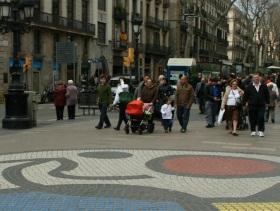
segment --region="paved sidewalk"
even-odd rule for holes
[[[95,130],[98,116],[82,116],[73,121],[66,120],[62,122],[53,120],[51,106],[43,105],[40,111],[43,117],[39,119],[39,126],[30,130],[10,131],[0,129],[0,210],[135,210],[242,210],[280,210],[280,165],[279,118],[276,124],[268,124],[266,138],[250,137],[248,131],[240,131],[240,136],[236,137],[231,136],[222,126],[211,129],[205,128],[204,116],[198,115],[195,106],[192,112],[189,130],[186,134],[181,134],[175,121],[173,133],[165,134],[159,122],[156,123],[156,133],[143,135],[131,134],[127,135],[122,131],[115,131],[111,129]],[[117,122],[117,113],[109,113],[113,124]]]

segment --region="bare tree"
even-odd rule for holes
[[[261,30],[261,26],[264,25],[264,19],[269,7],[271,4],[272,0],[239,0],[238,2],[238,6],[241,10],[243,13],[246,20],[247,24],[252,25],[251,30],[248,30],[246,46],[245,47],[246,49],[245,54],[243,58],[243,63],[244,65],[247,61],[250,50],[252,46],[256,45],[256,70],[258,70],[259,64],[259,56],[260,49],[264,47],[264,36],[265,30]]]
[[[219,11],[217,14],[217,18],[209,20],[206,16],[207,21],[208,22],[206,23],[210,25],[209,29],[210,29],[211,40],[209,43],[209,54],[210,60],[213,60],[214,55],[215,51],[215,40],[217,36],[217,29],[219,25],[223,22],[227,21],[227,15],[229,11],[235,3],[238,0],[225,0],[227,4],[226,3],[226,7],[224,11]],[[203,12],[204,11],[206,11],[205,5],[207,4],[205,3],[210,1],[208,0],[192,0],[187,2],[189,2],[189,7],[195,7],[195,13],[200,17],[204,17]],[[186,47],[185,51],[186,53],[187,49],[190,49],[190,42],[187,42],[186,40]],[[199,52],[199,45],[198,47],[197,55]],[[192,25],[194,23],[192,22],[188,25]],[[180,0],[182,1],[184,0]]]

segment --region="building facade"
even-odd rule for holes
[[[216,23],[220,16],[229,6],[230,0],[217,0],[213,1],[197,0],[177,0],[172,2],[170,16],[172,16],[171,24],[172,34],[170,42],[174,42],[172,54],[175,57],[189,57],[196,58],[198,64],[201,64],[202,68],[210,67],[209,64],[213,64],[214,67],[218,68],[221,61],[228,59],[227,54],[227,49],[228,45],[227,38],[228,28],[227,19],[225,16],[216,26]]]
[[[46,87],[52,86],[56,80],[61,80],[66,81],[72,78],[77,84],[84,78],[96,74],[101,71],[111,73],[113,64],[112,57],[112,49],[110,40],[112,40],[112,23],[111,19],[112,15],[112,5],[109,0],[36,0],[35,17],[31,24],[31,30],[21,36],[21,40],[19,52],[20,62],[22,65],[26,56],[32,56],[32,69],[23,76],[26,85],[29,90],[33,90],[40,93]],[[72,42],[75,47],[75,61],[71,64],[58,64],[56,53],[56,42]],[[1,69],[3,75],[8,73],[8,68],[13,63],[12,56],[12,34],[8,36],[8,54],[6,62],[8,64],[5,69]],[[90,59],[94,62],[89,63]]]
[[[252,53],[251,48],[249,45],[253,42],[249,40],[251,36],[249,35],[254,32],[252,32],[252,24],[249,23],[247,19],[237,6],[233,6],[229,12],[228,15],[228,23],[229,27],[228,42],[229,43],[228,50],[228,56],[230,63],[231,61],[236,68],[238,72],[242,70],[242,68],[246,68],[245,69],[250,67],[252,62]],[[247,60],[245,62],[243,61],[246,51],[247,47],[249,47]]]
[[[114,65],[113,71],[114,75],[120,75],[126,72],[126,68],[123,67],[123,56],[127,55],[127,50],[130,46],[135,49],[135,34],[133,31],[133,25],[134,19],[142,19],[142,23],[139,38],[139,60],[134,62],[138,62],[139,70],[139,75],[149,74],[155,78],[162,73],[169,57],[169,24],[168,20],[169,0],[116,0],[114,3],[114,10],[113,21],[114,25],[113,30],[113,35]],[[137,71],[138,70],[134,70],[135,75]],[[134,67],[132,67],[132,72]]]

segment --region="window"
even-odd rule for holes
[[[55,33],[53,36],[53,57],[56,58],[56,43],[59,42],[60,38],[59,34]]]
[[[159,18],[159,8],[156,8],[155,13],[155,19],[158,20]]]
[[[148,3],[146,6],[146,17],[148,18],[150,15],[150,5]]]
[[[83,0],[82,3],[82,17],[83,27],[86,28],[88,21],[88,0]]]
[[[98,22],[98,42],[104,44],[106,43],[106,23],[104,23]]]
[[[3,83],[6,83],[4,84],[8,83],[8,73],[3,73]]]
[[[160,46],[160,33],[158,32],[154,32],[154,45],[156,46]]]
[[[74,0],[68,0],[67,3],[67,15],[68,19],[74,20],[74,7],[75,9],[74,4]]]
[[[132,5],[133,9],[132,7],[133,10],[134,15],[136,13],[138,13],[137,8],[137,0],[133,0],[133,7]]]
[[[52,3],[52,7],[53,21],[54,23],[58,23],[59,21],[60,9],[60,5],[59,0],[53,0]]]
[[[39,30],[35,30],[37,31],[34,31],[33,44],[33,49],[35,54],[40,54],[42,49],[41,48],[41,32]]]
[[[98,0],[98,10],[106,11],[106,0]]]
[[[60,8],[60,5],[59,0],[52,0],[52,10],[53,16],[59,16],[60,14],[60,10],[59,12]]]

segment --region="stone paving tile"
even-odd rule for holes
[[[266,203],[273,202],[280,203],[280,158],[276,156],[251,154],[233,153],[186,151],[156,150],[66,150],[64,151],[50,151],[0,155],[0,166],[2,178],[0,178],[0,210],[21,208],[32,210],[48,209],[53,210],[67,210],[66,206],[80,210],[200,210],[216,210],[226,204],[231,207],[235,204],[251,202]],[[172,172],[181,159],[185,161],[193,158],[197,162],[202,161],[214,165],[210,162],[219,161],[220,169],[211,168],[211,176],[197,165],[193,170],[187,162],[182,162],[180,170],[185,170],[184,173]],[[232,175],[228,174],[228,169],[237,158],[240,165],[235,167],[237,172]],[[253,172],[247,161],[257,167]],[[168,161],[172,161],[168,167],[162,164]],[[217,169],[219,174],[215,175]],[[225,174],[221,178],[221,173]]]

